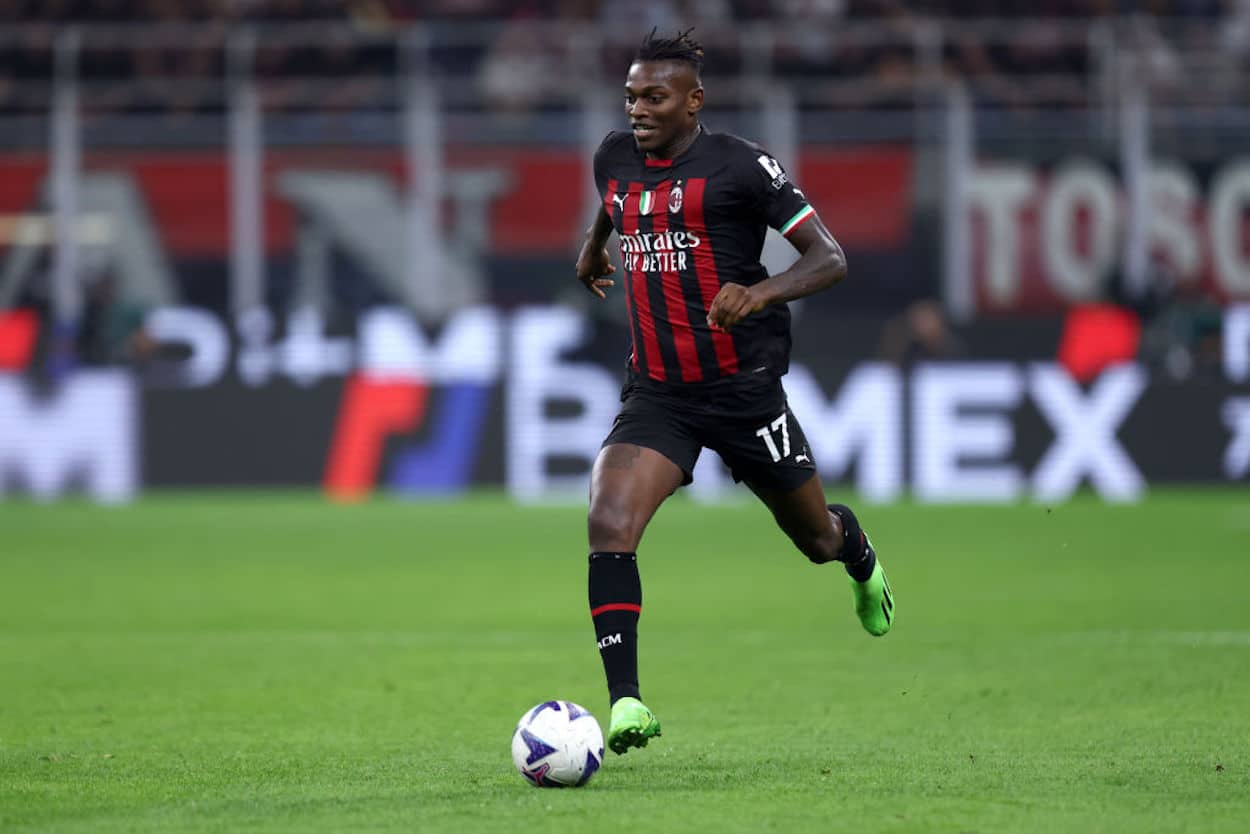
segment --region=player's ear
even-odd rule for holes
[[[687,111],[691,116],[702,110],[704,103],[704,91],[702,86],[697,86],[689,92],[687,98]]]

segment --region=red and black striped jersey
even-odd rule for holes
[[[629,132],[610,132],[594,155],[594,175],[603,206],[618,233],[624,289],[631,320],[633,349],[628,361],[638,378],[679,385],[767,373],[780,377],[787,372],[791,345],[789,310],[785,304],[773,305],[744,319],[728,332],[709,328],[705,317],[714,298],[724,283],[751,285],[769,277],[760,260],[768,226],[787,235],[815,213],[777,161],[759,146],[735,136],[702,130],[690,147],[671,161],[647,159]]]

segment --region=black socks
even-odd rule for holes
[[[837,560],[843,562],[847,573],[857,582],[865,582],[871,575],[876,563],[875,553],[869,545],[855,516],[849,507],[839,504],[829,504],[827,509],[840,520],[843,533],[843,546]]]
[[[637,626],[641,609],[641,587],[635,553],[595,552],[589,555],[588,596],[596,637],[608,684],[611,704],[623,697],[640,698],[637,667]]]

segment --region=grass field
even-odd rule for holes
[[[808,566],[754,503],[712,509],[678,499],[662,509],[639,552],[646,602],[641,628],[643,693],[662,719],[666,734],[647,749],[609,759],[588,788],[562,791],[531,789],[513,769],[508,750],[512,727],[526,707],[554,696],[578,701],[606,719],[606,699],[585,600],[584,520],[580,508],[518,508],[495,496],[428,504],[381,501],[341,508],[310,495],[208,494],[152,497],[126,509],[0,503],[0,832],[212,832],[517,831],[1129,833],[1250,831],[1250,494],[1243,491],[1158,492],[1139,506],[1108,506],[1086,498],[1055,507],[868,507],[861,513],[888,566],[900,608],[895,632],[875,640],[858,630],[841,568]]]

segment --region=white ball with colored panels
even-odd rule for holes
[[[526,712],[519,721],[512,737],[512,757],[518,771],[535,787],[579,787],[586,784],[600,767],[604,753],[603,735],[598,722],[589,711],[571,701],[551,700],[537,705]]]

